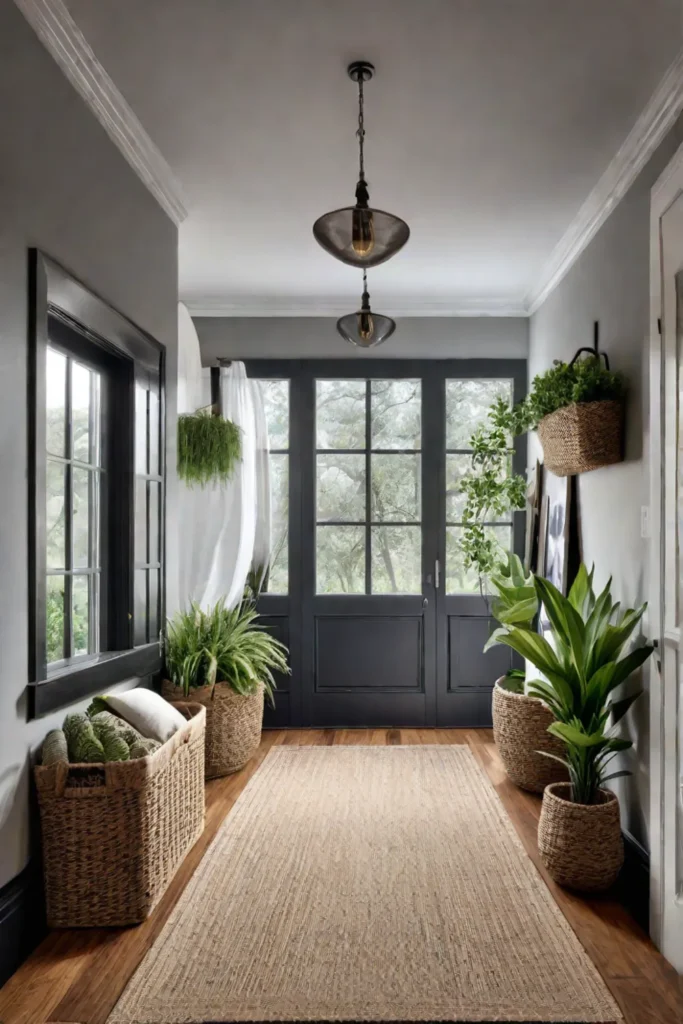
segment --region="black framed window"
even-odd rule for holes
[[[163,620],[164,566],[164,349],[42,254],[32,250],[30,266],[31,299],[29,399],[30,673],[29,714],[40,715],[131,676],[148,676],[161,668],[160,628]]]
[[[271,558],[269,571],[263,591],[275,595],[285,595],[289,593],[289,486],[290,464],[290,381],[286,379],[269,379],[261,378],[259,382],[266,416],[269,444],[269,460],[271,487]]]

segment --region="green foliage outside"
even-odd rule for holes
[[[210,482],[225,483],[230,479],[241,456],[241,431],[232,421],[213,415],[209,409],[178,417],[177,436],[177,468],[179,478],[191,486],[198,485],[203,488]]]
[[[608,773],[608,765],[617,754],[631,747],[631,741],[615,736],[612,727],[623,718],[640,693],[636,691],[616,699],[613,694],[650,656],[654,647],[645,644],[624,655],[624,650],[641,620],[646,607],[622,610],[611,598],[611,579],[597,597],[593,587],[593,572],[582,564],[567,599],[548,581],[540,577],[532,578],[537,602],[542,602],[551,624],[553,644],[523,621],[531,606],[531,597],[524,593],[498,616],[502,624],[493,634],[487,646],[497,643],[505,644],[530,661],[545,678],[528,683],[528,693],[543,700],[557,719],[547,730],[565,743],[567,755],[563,762],[569,770],[573,801],[588,805],[598,801],[600,789],[608,780],[631,773],[624,770]]]
[[[276,687],[274,672],[290,674],[287,659],[287,648],[268,632],[255,624],[258,615],[250,601],[245,601],[232,609],[226,609],[222,600],[206,613],[194,602],[188,611],[178,613],[169,623],[166,644],[166,666],[169,677],[174,684],[182,687],[186,698],[192,688],[208,685],[213,689],[218,682],[225,682],[239,694],[248,695],[256,692],[259,684],[263,684],[269,701],[274,705],[273,692]]]
[[[545,416],[571,404],[608,400],[622,400],[626,391],[623,375],[605,369],[598,357],[589,357],[569,364],[558,361],[546,372],[535,377],[529,395],[515,406],[499,397],[490,407],[487,424],[479,426],[469,441],[472,451],[470,472],[460,481],[465,500],[462,518],[464,525],[462,545],[466,567],[475,569],[481,579],[489,578],[504,557],[505,551],[485,524],[493,519],[524,509],[526,502],[526,481],[521,475],[510,473],[515,438],[535,428]]]

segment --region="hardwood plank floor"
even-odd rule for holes
[[[252,775],[274,744],[468,744],[498,793],[528,853],[560,907],[622,1009],[627,1024],[675,1024],[683,1021],[683,980],[664,959],[621,904],[609,897],[585,899],[556,887],[541,864],[536,845],[536,831],[541,799],[518,789],[507,779],[489,730],[460,730],[390,729],[336,730],[280,730],[265,733],[258,753],[248,767],[236,775],[208,782],[206,793],[206,829],[186,859],[150,920],[133,929],[52,932],[0,992],[0,1023],[9,1024],[104,1024],[126,983],[161,930],[177,900],[221,824]]]

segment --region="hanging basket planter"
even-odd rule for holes
[[[543,449],[545,467],[557,476],[563,477],[586,472],[617,463],[623,460],[623,403],[617,400],[602,400],[568,405],[544,417],[538,424],[538,433]]]
[[[213,413],[211,408],[192,414],[178,416],[177,445],[177,467],[178,477],[190,486],[204,487],[211,482],[225,483],[230,479],[242,455],[241,431],[233,422]]]

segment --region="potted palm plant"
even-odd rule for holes
[[[165,653],[168,678],[162,684],[163,696],[170,701],[190,700],[205,705],[207,713],[205,777],[212,778],[238,771],[252,758],[260,743],[265,696],[273,703],[274,672],[289,673],[286,648],[266,630],[255,625],[258,615],[251,601],[246,600],[231,610],[221,601],[207,612],[193,603],[189,610],[179,613],[169,624]]]
[[[607,765],[615,755],[631,746],[631,742],[613,735],[613,726],[623,717],[640,694],[636,691],[617,700],[614,693],[648,659],[654,647],[645,644],[623,654],[647,607],[623,610],[611,598],[611,579],[597,597],[593,588],[593,575],[582,564],[567,599],[549,581],[535,576],[533,585],[550,621],[553,643],[530,628],[515,625],[500,628],[496,641],[507,644],[531,662],[545,678],[530,682],[529,694],[542,698],[556,719],[547,730],[566,747],[566,758],[559,758],[569,774],[569,781],[546,787],[539,830],[539,850],[549,872],[561,884],[588,892],[607,888],[614,881],[624,859],[617,797],[603,787],[606,782],[627,772],[606,773]],[[559,755],[545,751],[545,756],[554,759]]]

